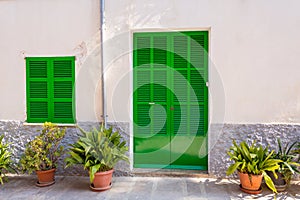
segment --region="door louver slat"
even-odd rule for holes
[[[190,61],[194,68],[203,68],[205,65],[204,61],[205,51],[204,47],[205,43],[205,39],[203,35],[192,35],[191,38],[190,47],[191,45],[190,56]]]
[[[151,63],[150,62],[150,38],[148,37],[139,37],[137,38],[138,42],[137,45],[137,49],[134,51],[137,51],[137,59],[138,65],[136,66],[143,67],[143,65]]]
[[[166,102],[167,100],[167,72],[166,70],[162,71],[161,70],[157,71],[154,71],[153,74],[153,88],[154,92],[153,99],[154,102]]]
[[[195,70],[191,70],[190,73],[190,83],[192,87],[192,91],[191,92],[196,95],[197,98],[192,98],[191,101],[194,102],[203,102],[205,101],[205,97],[206,83],[205,83],[202,75],[200,75],[199,71]]]
[[[162,68],[166,67],[167,63],[167,37],[159,36],[155,36],[157,37],[153,37],[153,47],[154,45],[153,52],[153,59],[154,67],[157,67]]]
[[[188,57],[187,38],[186,36],[174,36],[174,61],[173,66],[176,68],[186,68],[188,67],[188,63],[187,61]]]

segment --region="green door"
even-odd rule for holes
[[[208,90],[206,84],[208,80],[208,31],[193,31],[195,32],[149,33],[134,33],[133,71],[134,83],[133,105],[134,127],[134,167],[158,168],[207,169],[207,137],[208,115]]]

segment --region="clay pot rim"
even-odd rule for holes
[[[243,174],[247,174],[253,176],[262,176],[262,174],[255,174],[249,173],[245,173],[238,171],[238,173]]]
[[[45,173],[56,171],[56,168],[51,168],[53,169],[45,170],[36,170],[36,173],[42,174]]]
[[[100,174],[109,174],[113,172],[115,170],[113,169],[106,171],[101,172],[103,171],[97,172],[96,171],[95,175]]]

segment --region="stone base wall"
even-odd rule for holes
[[[226,171],[231,162],[227,153],[227,152],[232,144],[232,140],[235,139],[238,143],[244,140],[250,143],[254,140],[256,140],[258,144],[262,144],[264,146],[269,146],[273,149],[277,149],[277,138],[280,138],[283,143],[285,144],[289,142],[300,141],[300,125],[286,125],[280,124],[276,125],[262,124],[211,124],[209,131],[209,162],[208,171],[210,175],[223,178],[226,177]],[[21,155],[24,151],[26,143],[33,139],[37,135],[42,126],[25,125],[20,121],[0,121],[0,135],[5,134],[5,142],[11,143],[10,150],[12,151],[14,163],[18,163]],[[65,169],[63,160],[66,156],[65,154],[59,161],[59,165],[57,170],[57,174],[62,175],[88,175],[81,165]],[[108,123],[109,126],[114,126],[115,130],[119,131],[130,147],[130,124],[122,122],[114,122],[112,123]],[[67,127],[66,135],[62,142],[62,143],[67,151],[69,144],[74,143],[78,138],[81,132],[75,127]],[[130,164],[123,162],[119,162],[115,168],[115,176],[123,175],[128,176],[132,175],[130,169]],[[91,122],[80,122],[77,124],[85,130],[89,130],[93,127],[99,127],[101,123]],[[300,179],[299,175],[294,177],[294,179]]]
[[[235,139],[237,143],[239,143],[244,140],[249,144],[253,141],[256,140],[258,144],[262,144],[264,147],[269,145],[269,149],[277,149],[277,138],[280,138],[283,144],[292,143],[295,141],[300,141],[300,125],[274,124],[226,124],[222,125],[218,124],[214,124],[210,126],[209,140],[210,142],[209,151],[209,174],[219,177],[226,177],[226,171],[230,164],[232,163],[229,159],[227,152],[232,144],[232,140]],[[299,175],[296,175],[292,178],[296,179],[300,179]]]
[[[0,135],[4,134],[4,138],[5,142],[10,143],[10,149],[12,153],[13,160],[15,163],[19,163],[20,158],[24,151],[26,144],[41,132],[42,126],[34,125],[24,125],[24,122],[18,121],[0,121]],[[88,175],[87,171],[83,170],[83,166],[77,166],[71,167],[64,169],[65,164],[64,161],[67,155],[65,153],[59,160],[58,164],[58,168],[56,174],[61,175]],[[66,151],[69,147],[69,145],[77,141],[80,134],[80,130],[75,127],[65,127],[67,128],[65,137],[62,142],[62,144],[65,148]],[[113,125],[115,130],[119,131],[123,137],[127,141],[127,145],[130,146],[129,132],[129,123],[108,123],[108,127],[109,126]],[[130,165],[125,162],[120,162],[115,168],[115,175],[124,175],[129,174],[130,169]],[[98,128],[100,125],[100,123],[94,122],[79,122],[78,125],[82,128],[87,131],[94,127]]]

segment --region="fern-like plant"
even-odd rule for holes
[[[82,134],[76,143],[70,145],[70,148],[68,153],[69,155],[65,160],[67,167],[77,164],[82,164],[85,169],[89,170],[90,178],[90,182],[93,182],[95,173],[107,171],[112,169],[116,165],[118,161],[123,160],[129,162],[129,158],[125,155],[128,150],[126,143],[123,139],[119,132],[114,132],[112,127],[106,129],[102,124],[99,129],[94,128],[88,132],[79,127]]]
[[[281,160],[270,158],[274,152],[274,150],[269,153],[268,151],[268,147],[264,148],[263,149],[262,145],[257,146],[255,141],[249,146],[244,140],[238,145],[234,139],[233,141],[233,145],[228,153],[231,161],[232,159],[235,163],[231,164],[227,171],[227,176],[233,173],[237,170],[242,173],[257,175],[262,175],[265,181],[268,186],[272,191],[277,192],[273,182],[269,176],[267,175],[266,171],[271,171],[273,172],[279,168],[278,164]]]

